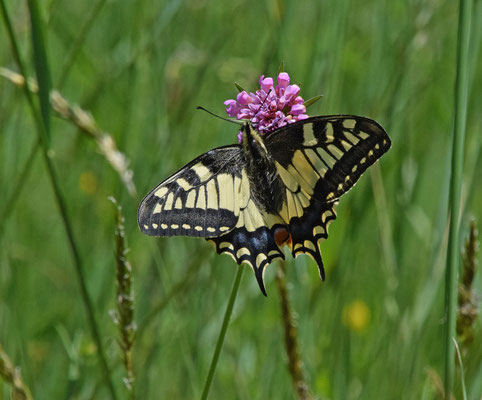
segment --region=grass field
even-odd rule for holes
[[[139,329],[132,352],[136,399],[200,399],[236,272],[236,265],[228,256],[218,256],[204,240],[178,237],[157,239],[140,234],[136,221],[137,206],[143,195],[174,171],[208,149],[236,142],[237,127],[195,110],[199,104],[225,116],[224,100],[236,97],[235,81],[253,91],[261,74],[275,77],[281,61],[306,100],[321,93],[324,97],[308,109],[309,115],[352,114],[372,117],[384,126],[392,140],[392,148],[341,201],[328,240],[320,244],[328,276],[323,284],[310,257],[286,258],[286,277],[306,384],[315,399],[440,399],[444,376],[444,306],[451,149],[453,128],[458,14],[458,2],[437,0],[383,1],[334,0],[297,2],[288,0],[215,2],[201,1],[74,1],[51,0],[38,3],[48,68],[40,69],[71,108],[57,98],[57,111],[50,110],[48,158],[66,208],[62,218],[25,91],[5,76],[19,71],[4,22],[0,28],[0,177],[0,346],[20,370],[35,399],[113,399],[99,357],[64,222],[69,221],[117,399],[131,398],[122,381],[126,374],[118,344],[119,333],[110,313],[116,307],[115,208],[107,197],[114,196],[122,206],[135,294],[134,317]],[[287,364],[275,262],[266,272],[267,299],[260,292],[252,271],[246,267],[210,392],[210,399],[296,399]],[[482,1],[476,1],[471,13],[472,25],[468,67],[469,82],[459,238],[466,240],[472,218],[480,228],[482,219],[482,53]],[[464,382],[468,400],[482,399],[482,324],[478,318],[472,326],[473,342],[458,338],[464,369],[464,380],[456,367],[453,392],[459,400]],[[4,1],[28,77],[36,77],[28,2]],[[117,173],[98,145],[102,139],[108,155],[114,154],[102,134],[111,134],[117,148],[127,157],[136,191],[127,185],[128,173]],[[9,398],[11,385],[0,379],[0,399]],[[482,277],[478,270],[472,287],[482,294]],[[92,121],[75,106],[92,114]]]

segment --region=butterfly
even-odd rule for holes
[[[351,115],[332,115],[311,117],[282,127],[264,135],[258,133],[248,122],[242,126],[242,143],[215,148],[201,155],[159,184],[141,202],[138,209],[138,224],[142,232],[151,236],[179,236],[202,237],[213,243],[218,254],[227,253],[239,264],[248,263],[254,272],[261,291],[265,296],[264,273],[267,266],[276,258],[284,259],[283,246],[287,244],[294,258],[299,254],[309,254],[318,266],[320,276],[323,281],[325,274],[318,241],[328,237],[328,226],[336,217],[335,208],[340,197],[354,186],[364,171],[381,157],[392,146],[386,131],[375,120]]]

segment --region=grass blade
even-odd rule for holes
[[[244,269],[244,265],[238,265],[237,271],[224,317],[223,322],[211,363],[207,378],[206,379],[201,398],[202,400],[206,400],[208,395],[217,364],[227,330],[234,305],[239,288]]]
[[[455,88],[454,126],[453,135],[450,192],[450,199],[449,204],[450,216],[449,239],[447,259],[445,297],[446,322],[445,327],[445,371],[444,388],[446,398],[450,398],[453,390],[455,350],[451,340],[455,335],[457,300],[457,276],[459,261],[459,220],[464,148],[467,107],[469,50],[471,20],[472,0],[460,0],[459,7],[459,18],[457,52],[457,62]]]
[[[60,77],[58,80],[57,86],[60,90],[62,88],[77,57],[81,49],[87,35],[95,20],[100,13],[106,1],[107,0],[99,0],[94,6],[91,10],[89,14],[86,19],[82,25],[76,38],[72,46],[71,46],[68,54],[61,70]]]
[[[48,130],[49,128],[48,117],[43,114],[40,116],[36,108],[29,90],[28,85],[24,85],[24,91],[32,113],[41,145],[43,157],[45,162],[57,205],[62,218],[78,278],[82,297],[88,315],[88,319],[94,341],[97,347],[97,352],[102,369],[110,392],[113,399],[117,398],[110,374],[100,335],[100,331],[96,321],[92,301],[88,292],[79,251],[75,240],[74,239],[72,225],[66,207],[65,202],[61,194],[53,164],[48,154],[49,147],[48,142]],[[0,4],[3,18],[8,32],[14,56],[17,62],[18,67],[22,75],[26,76],[24,66],[20,56],[20,52],[4,0],[1,0]],[[37,76],[44,81],[41,85],[39,81],[39,98],[46,96],[48,102],[49,92],[48,71],[37,71]],[[38,17],[38,13],[34,10],[31,14],[31,18],[32,32],[37,32],[41,30],[41,22]],[[34,56],[39,58],[46,57],[45,50],[42,43],[41,45],[43,49],[35,49]],[[35,64],[37,68],[46,68],[47,64],[46,60],[38,60]],[[36,7],[36,3],[33,0],[29,0],[29,6]],[[38,36],[33,43],[35,47],[37,43]],[[41,94],[42,89],[48,92]]]
[[[137,340],[140,341],[142,336],[146,330],[146,329],[151,323],[162,311],[167,305],[169,305],[173,298],[187,289],[193,282],[194,272],[198,270],[200,266],[199,260],[205,259],[211,250],[211,248],[203,247],[197,257],[193,259],[188,267],[186,268],[185,277],[176,282],[159,301],[154,304],[144,318],[139,324],[137,332]]]
[[[26,160],[24,165],[21,169],[18,175],[18,179],[15,180],[14,187],[8,199],[4,208],[0,213],[0,221],[2,221],[2,224],[0,224],[0,241],[3,236],[5,229],[7,220],[14,208],[19,196],[22,189],[32,169],[36,154],[39,148],[39,144],[38,139],[33,146]]]
[[[45,44],[39,12],[36,0],[28,0],[28,4],[31,20],[31,33],[35,68],[39,87],[39,93],[40,107],[42,118],[45,128],[46,139],[50,139],[50,112],[49,95],[51,87],[51,83],[46,53]]]
[[[460,353],[459,347],[455,338],[452,338],[455,348],[457,356],[458,361],[460,365],[461,381],[462,390],[463,394],[463,400],[467,400],[467,395],[465,383],[464,371],[462,357]]]

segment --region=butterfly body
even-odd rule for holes
[[[253,199],[257,206],[267,213],[278,214],[282,207],[284,200],[284,196],[283,183],[277,172],[275,165],[264,143],[262,136],[252,129],[248,123],[243,126],[243,137],[241,145],[243,155],[244,155]]]
[[[328,225],[336,217],[334,208],[339,198],[354,185],[363,172],[390,148],[390,140],[381,126],[368,118],[345,115],[313,117],[287,125],[265,135],[256,132],[247,123],[243,128],[242,144],[217,148],[200,156],[162,182],[145,197],[138,209],[138,223],[142,232],[152,236],[184,236],[203,237],[215,244],[216,252],[230,254],[237,263],[246,262],[253,268],[261,290],[265,294],[263,275],[267,266],[274,258],[285,258],[280,246],[286,243],[294,256],[301,254],[309,254],[318,265],[320,275],[324,280],[324,270],[318,241],[327,238]]]

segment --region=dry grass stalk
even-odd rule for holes
[[[277,285],[280,296],[280,299],[284,331],[285,345],[288,358],[288,368],[292,379],[292,383],[299,399],[302,400],[311,400],[313,397],[310,392],[303,375],[302,365],[297,340],[297,329],[295,325],[286,285],[285,274],[286,266],[284,261],[280,261],[276,276]]]
[[[0,375],[4,381],[12,386],[12,400],[31,400],[33,399],[29,389],[23,381],[19,369],[14,367],[8,356],[4,351],[0,344]]]
[[[121,207],[113,197],[109,197],[116,207],[116,226],[115,230],[116,248],[116,252],[115,256],[116,260],[117,304],[117,311],[114,315],[114,320],[119,329],[120,337],[119,343],[122,353],[123,362],[128,376],[123,379],[130,394],[130,398],[134,400],[134,384],[135,380],[133,371],[132,350],[135,340],[137,327],[133,318],[134,308],[134,295],[132,285],[132,268],[130,263],[125,256],[128,251],[125,239],[124,220]]]
[[[466,241],[464,251],[462,255],[463,263],[463,270],[460,282],[458,288],[458,303],[459,307],[457,315],[457,322],[456,329],[462,346],[462,350],[474,340],[474,332],[473,328],[478,314],[478,301],[473,289],[473,281],[477,266],[477,257],[479,249],[478,233],[475,220],[471,220],[469,237]]]

